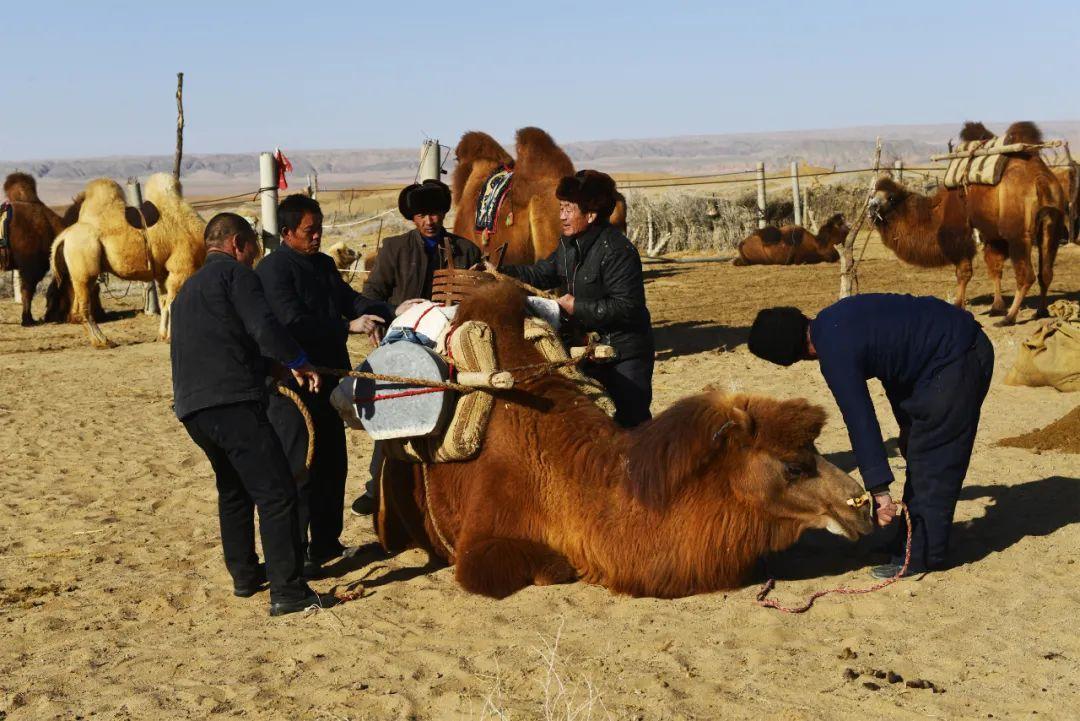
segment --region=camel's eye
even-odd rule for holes
[[[806,461],[790,461],[784,463],[784,475],[790,481],[794,481],[806,478],[813,477],[816,473],[816,465],[812,462],[808,460]]]

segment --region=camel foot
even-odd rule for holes
[[[21,326],[26,327],[31,327],[38,324],[33,318],[22,318],[21,322]]]
[[[1007,327],[1015,325],[1016,321],[1015,317],[1010,317],[1006,316],[1006,317],[994,323],[994,327]]]
[[[1046,307],[1041,307],[1036,311],[1035,318],[1038,319],[1043,319],[1051,317]]]
[[[998,317],[1006,315],[1006,308],[1001,308],[992,307],[989,311],[989,317]]]

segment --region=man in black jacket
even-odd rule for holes
[[[601,343],[610,345],[616,350],[616,360],[610,363],[586,363],[582,369],[604,386],[616,407],[615,421],[626,427],[635,426],[650,418],[651,384],[654,361],[654,345],[650,314],[646,305],[641,262],[637,251],[627,238],[607,222],[616,204],[616,185],[609,175],[593,170],[584,170],[561,180],[557,188],[563,234],[558,247],[551,256],[532,265],[503,267],[502,272],[541,289],[561,288],[564,294],[557,301],[573,326],[583,331],[598,333]]]
[[[445,241],[449,240],[455,268],[470,268],[481,260],[481,252],[471,241],[448,232],[442,224],[451,206],[451,190],[439,180],[426,180],[420,184],[413,184],[403,189],[398,198],[399,212],[416,227],[403,234],[383,239],[373,267],[363,287],[364,296],[388,302],[394,308],[411,299],[431,299],[434,270],[448,267],[444,249]]]
[[[278,214],[283,244],[259,263],[256,272],[262,282],[271,309],[307,354],[313,365],[338,369],[351,369],[346,343],[349,333],[368,333],[376,344],[381,337],[381,329],[394,315],[384,303],[364,297],[346,283],[330,257],[321,253],[322,211],[316,200],[300,195],[291,195],[280,202]],[[325,383],[318,393],[301,392],[315,426],[315,451],[310,473],[303,473],[308,437],[302,416],[291,402],[278,396],[270,399],[269,415],[295,471],[303,480],[299,490],[301,530],[306,543],[305,576],[315,577],[324,563],[343,554],[347,550],[339,540],[343,525],[344,494],[347,474],[347,456],[344,423],[329,401],[335,383]]]
[[[266,302],[260,282],[250,268],[260,247],[254,231],[243,218],[229,212],[216,215],[206,227],[207,262],[184,285],[173,303],[171,357],[175,413],[197,445],[205,452],[217,476],[220,529],[226,565],[234,581],[234,594],[245,598],[253,595],[269,580],[271,603],[271,616],[299,611],[322,602],[303,582],[300,530],[293,477],[278,438],[266,416],[267,357],[289,369],[297,382],[317,390],[320,380],[301,349],[274,316]],[[266,567],[259,564],[255,549],[254,512],[257,507]]]

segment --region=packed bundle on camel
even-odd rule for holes
[[[554,251],[561,235],[559,202],[554,193],[561,178],[575,174],[574,165],[567,155],[544,130],[528,126],[516,132],[515,161],[494,138],[483,132],[471,131],[464,134],[455,149],[456,165],[453,176],[452,190],[456,211],[452,232],[471,241],[487,254],[507,243],[505,262],[509,264],[527,264],[547,257]],[[610,222],[626,232],[626,200],[620,195]]]
[[[850,230],[842,214],[835,214],[822,225],[816,235],[801,226],[785,225],[779,228],[771,226],[757,230],[741,241],[738,246],[738,256],[732,263],[737,266],[764,264],[783,265],[829,263],[838,262],[840,256],[835,246],[843,244]]]
[[[0,203],[0,271],[18,270],[20,277],[20,289],[22,307],[21,322],[25,327],[34,324],[31,309],[32,300],[37,286],[49,270],[50,248],[54,239],[68,224],[38,198],[35,178],[25,173],[17,172],[7,176],[4,183],[6,202]],[[91,306],[97,315],[101,315],[100,298],[96,291],[91,297]]]
[[[375,521],[381,542],[391,551],[415,546],[456,565],[456,578],[467,591],[502,598],[526,586],[581,580],[637,596],[676,597],[734,587],[743,583],[760,554],[791,546],[807,528],[822,528],[854,540],[872,529],[869,507],[856,502],[864,489],[818,454],[813,446],[826,417],[823,410],[802,400],[783,401],[710,391],[685,399],[635,430],[622,430],[570,377],[557,373],[529,373],[517,378],[512,389],[494,391],[482,448],[471,460],[448,463],[419,463],[387,457],[380,474],[380,507]],[[457,307],[454,333],[472,323],[482,324],[491,334],[494,357],[499,368],[542,367],[547,358],[525,332],[527,296],[523,289],[507,281],[486,284]]]
[[[1065,239],[1065,199],[1061,186],[1037,152],[1008,154],[999,182],[994,186],[973,184],[958,188],[941,188],[931,197],[911,192],[888,177],[878,180],[868,205],[869,218],[886,246],[902,260],[920,267],[955,266],[957,282],[955,302],[961,307],[965,306],[967,285],[972,276],[972,260],[975,254],[975,229],[984,244],[984,258],[995,289],[991,315],[1005,317],[998,325],[1015,324],[1021,305],[1036,277],[1030,258],[1033,245],[1038,253],[1040,300],[1037,317],[1047,317],[1047,293],[1053,278],[1053,267],[1059,243]],[[1032,123],[1014,123],[1006,133],[1006,139],[1035,145],[1041,142],[1041,133]],[[1017,286],[1012,305],[1007,310],[1001,291],[1001,277],[1006,257],[1012,260]]]
[[[203,239],[204,221],[183,198],[179,182],[169,173],[157,173],[149,177],[145,186],[143,208],[128,208],[121,187],[111,179],[101,178],[90,181],[81,197],[76,200],[78,222],[59,234],[53,244],[51,258],[55,288],[49,295],[51,308],[46,313],[52,318],[69,318],[85,322],[93,345],[97,347],[110,347],[111,343],[87,311],[89,300],[99,274],[109,273],[125,280],[156,281],[161,303],[160,339],[169,339],[170,305],[182,285],[204,262],[206,253]]]
[[[1010,154],[1037,154],[1040,149],[1060,146],[1058,141],[1044,142],[1040,131],[1032,122],[1023,121],[1012,124],[1004,136],[995,136],[981,123],[967,122],[960,133],[960,143],[956,150],[946,154],[934,155],[933,160],[950,160],[943,181],[946,188],[960,188],[972,184],[996,185],[1000,181]]]

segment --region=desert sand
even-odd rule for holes
[[[743,589],[676,600],[632,599],[582,584],[527,589],[501,602],[466,594],[454,582],[452,568],[429,568],[418,550],[387,559],[374,547],[370,519],[347,516],[343,540],[363,547],[356,556],[330,567],[331,577],[312,584],[317,590],[362,589],[362,597],[329,610],[271,620],[265,593],[246,600],[233,597],[217,539],[216,497],[210,466],[172,414],[168,345],[155,341],[156,321],[136,313],[138,285],[125,298],[102,297],[115,316],[102,327],[120,347],[93,351],[79,326],[19,327],[17,306],[5,297],[0,307],[0,719],[586,719],[749,719],[1068,718],[1080,703],[1080,571],[1080,455],[999,447],[996,441],[1052,423],[1077,405],[1078,398],[1049,389],[1013,388],[1000,382],[1034,323],[1031,302],[1014,329],[988,328],[989,284],[980,261],[969,295],[997,350],[996,371],[955,525],[954,567],[862,596],[828,596],[802,617],[755,606],[756,582]],[[710,383],[733,390],[814,399],[831,413],[818,447],[838,465],[853,467],[847,435],[822,378],[808,363],[782,370],[754,359],[745,348],[746,331],[758,307],[792,303],[814,312],[836,297],[837,266],[735,268],[724,263],[649,263],[646,284],[659,342],[654,411]],[[811,535],[794,549],[768,561],[781,599],[792,603],[823,587],[869,585],[870,545]],[[949,295],[952,272],[906,268],[874,246],[861,266],[861,290]],[[1080,245],[1060,252],[1052,299],[1080,296]],[[362,432],[350,432],[350,501],[365,479],[370,443]],[[932,682],[940,692],[873,677],[875,670]],[[897,434],[882,393],[875,397],[887,439]],[[358,339],[351,348],[357,360],[367,347]]]

